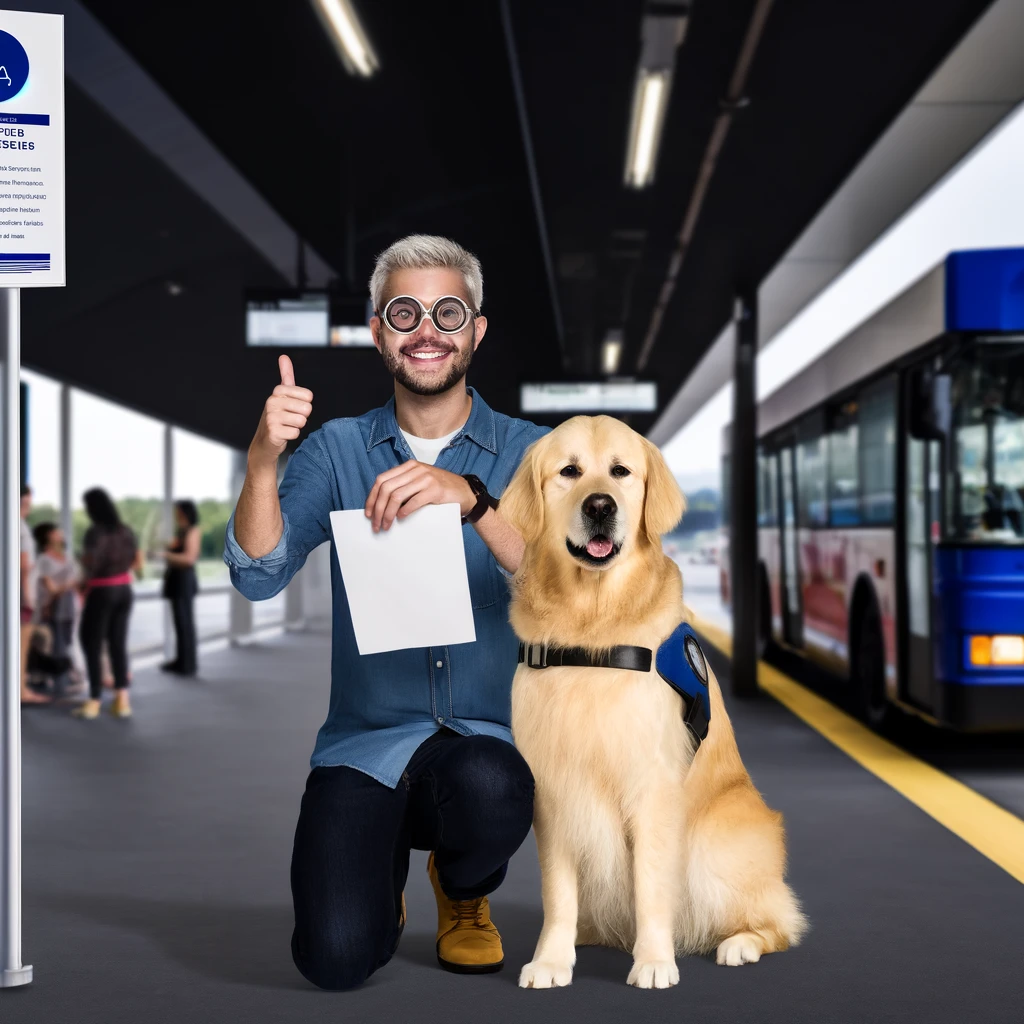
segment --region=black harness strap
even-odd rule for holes
[[[552,647],[542,644],[520,644],[518,661],[534,669],[564,666],[613,668],[649,672],[652,664],[652,652],[649,648],[621,645],[597,652],[578,647]]]
[[[710,700],[707,663],[691,626],[683,622],[658,649],[656,667],[659,674],[683,699],[685,724],[691,732],[697,746],[707,736],[710,720]],[[600,652],[578,647],[553,647],[543,644],[527,644],[520,642],[518,662],[534,669],[563,666],[612,668],[650,672],[654,653],[648,648],[620,645]]]

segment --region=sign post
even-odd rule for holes
[[[3,398],[0,457],[2,587],[0,591],[0,669],[2,686],[0,746],[3,773],[0,800],[0,988],[30,984],[33,967],[22,964],[21,865],[21,745],[20,712],[21,669],[20,478],[20,288],[65,285],[63,16],[0,10],[0,289],[4,289],[0,323],[2,332]]]

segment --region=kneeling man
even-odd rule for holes
[[[527,448],[545,429],[495,413],[465,383],[466,371],[486,329],[479,261],[443,237],[412,236],[395,243],[379,257],[370,284],[375,313],[370,323],[376,345],[395,382],[393,400],[358,418],[332,420],[306,438],[290,459],[279,493],[275,466],[288,441],[297,438],[311,412],[313,394],[295,383],[291,361],[280,357],[281,383],[268,400],[249,451],[246,481],[227,532],[225,557],[235,586],[253,601],[280,593],[313,548],[330,539],[330,511],[363,507],[378,530],[428,504],[460,503],[477,639],[471,644],[359,656],[338,563],[332,556],[333,611],[332,684],[328,716],[317,738],[296,831],[291,872],[295,917],[292,951],[298,970],[314,984],[331,989],[353,988],[390,960],[405,924],[404,892],[411,849],[429,850],[428,869],[438,905],[437,957],[442,967],[465,974],[499,970],[504,962],[500,937],[490,918],[487,896],[502,883],[509,859],[530,831],[533,806],[533,775],[510,741],[510,688],[517,661],[517,641],[508,623],[508,588],[501,572],[514,573],[522,557],[523,538],[502,519],[490,494],[502,494]]]

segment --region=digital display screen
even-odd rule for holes
[[[558,413],[655,412],[657,408],[657,387],[655,381],[602,381],[598,382],[558,382],[521,384],[520,405],[522,413]]]
[[[246,293],[246,343],[250,346],[297,347],[328,347],[330,332],[330,305],[327,291],[255,291]]]

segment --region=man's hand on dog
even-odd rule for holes
[[[364,506],[367,517],[371,518],[374,532],[389,529],[396,518],[404,518],[423,506],[430,504],[458,503],[464,516],[475,506],[477,499],[472,489],[463,477],[421,462],[410,460],[378,476]]]
[[[267,400],[255,435],[249,450],[250,458],[262,463],[275,463],[289,441],[297,438],[311,416],[313,393],[307,389],[296,386],[292,362],[286,354],[278,357],[281,382]]]

